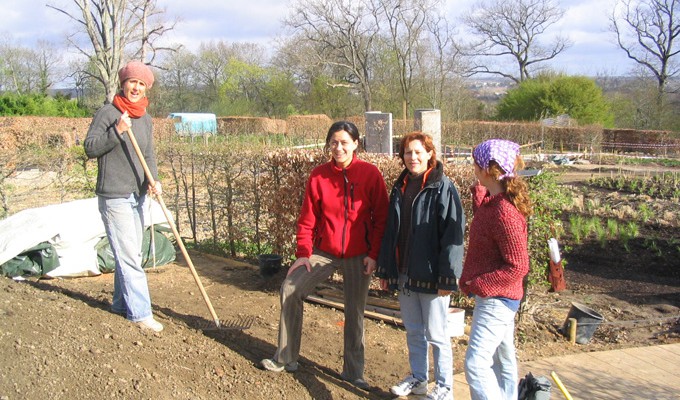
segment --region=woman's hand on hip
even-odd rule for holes
[[[295,260],[295,261],[288,270],[287,275],[285,276],[290,276],[293,272],[295,270],[301,266],[305,266],[308,272],[311,272],[311,264],[308,257],[300,257]]]
[[[363,260],[364,268],[363,273],[366,275],[371,275],[376,270],[377,266],[376,260],[375,260],[368,256],[365,256]]]

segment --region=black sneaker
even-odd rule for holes
[[[361,378],[351,379],[344,377],[346,376],[340,375],[343,380],[348,382],[354,386],[362,390],[366,391],[370,391],[371,387],[365,380]]]

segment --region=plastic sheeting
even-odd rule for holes
[[[94,198],[79,200],[21,211],[0,221],[0,266],[25,251],[45,242],[51,243],[59,256],[59,266],[44,275],[52,277],[71,277],[100,275],[96,246],[106,236],[105,229],[98,210],[98,199]],[[148,197],[144,212],[145,225],[160,224],[168,227],[165,216],[159,204]]]

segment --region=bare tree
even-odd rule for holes
[[[180,46],[174,46],[170,47],[157,45],[157,40],[162,37],[165,33],[171,31],[177,25],[177,20],[170,22],[164,21],[164,16],[166,12],[165,8],[159,9],[157,6],[157,0],[139,0],[139,2],[132,2],[132,13],[136,15],[139,20],[140,30],[138,39],[141,44],[139,51],[132,58],[138,58],[143,61],[147,60],[149,64],[152,64],[160,52],[174,52],[178,50]]]
[[[309,49],[313,49],[318,63],[325,64],[331,67],[337,67],[344,71],[342,79],[331,85],[348,86],[358,89],[363,98],[365,111],[371,111],[372,105],[371,76],[374,58],[373,45],[379,31],[375,25],[374,15],[371,10],[371,3],[367,0],[299,0],[293,5],[289,16],[284,20],[284,24],[293,30],[293,35],[307,45]]]
[[[91,79],[90,75],[83,72],[86,71],[86,67],[82,65],[83,63],[77,60],[73,60],[69,62],[69,70],[72,71],[67,77],[72,81],[76,96],[77,99],[80,104],[84,104],[85,93],[88,81]]]
[[[4,92],[15,92],[19,94],[27,94],[33,92],[38,86],[38,75],[35,68],[35,52],[30,49],[22,47],[18,47],[9,42],[0,44],[0,89]]]
[[[195,109],[192,100],[193,94],[197,92],[197,78],[195,73],[197,61],[197,57],[186,49],[182,48],[176,52],[170,57],[166,57],[161,64],[162,74],[164,85],[163,95],[167,95],[167,99],[162,99],[162,103],[166,108],[184,111],[191,111]]]
[[[153,46],[154,41],[164,33],[172,29],[175,25],[165,26],[159,16],[164,12],[156,8],[156,0],[70,0],[78,8],[78,12],[74,12],[49,4],[47,6],[67,16],[77,23],[77,30],[68,36],[69,43],[88,59],[94,59],[97,73],[92,76],[103,85],[107,102],[111,102],[117,90],[118,82],[117,72],[125,61],[126,55],[130,54],[132,58],[137,58],[144,62],[149,62],[147,50],[152,52],[151,61],[155,57],[155,53],[158,49]],[[90,47],[79,40],[81,34],[85,34],[88,38]],[[154,16],[154,22],[149,21]]]
[[[205,101],[200,107],[207,108],[210,103],[217,102],[220,96],[220,90],[222,86],[228,79],[228,72],[227,67],[230,61],[235,56],[234,47],[224,41],[220,41],[200,45],[195,65],[196,69],[195,72],[199,85],[203,87],[205,92]]]
[[[428,23],[429,38],[426,42],[429,48],[427,52],[419,54],[418,59],[419,70],[418,87],[421,95],[428,106],[432,108],[441,109],[443,114],[448,115],[453,119],[462,120],[468,113],[463,110],[465,104],[474,104],[469,98],[469,91],[465,90],[462,80],[463,73],[466,69],[458,48],[453,40],[452,27],[443,16],[431,19]]]
[[[563,17],[564,10],[555,5],[552,0],[492,0],[482,2],[474,6],[471,11],[463,16],[463,21],[479,39],[470,44],[464,53],[477,59],[471,67],[470,74],[482,73],[499,75],[510,79],[518,83],[531,77],[532,66],[553,59],[572,44],[568,39],[559,35],[548,45],[542,45],[538,40],[549,28]],[[515,73],[487,62],[493,59],[511,59],[515,65]]]
[[[396,61],[398,78],[402,99],[402,115],[406,120],[411,103],[413,80],[418,71],[418,52],[426,49],[424,43],[426,39],[427,29],[431,19],[437,17],[439,0],[371,0],[372,8],[376,11],[374,15],[377,27],[381,25],[382,20],[386,21],[389,32],[388,39],[391,45],[390,52]]]
[[[616,36],[618,46],[626,53],[628,58],[634,61],[645,70],[653,75],[657,85],[657,98],[656,105],[658,111],[663,110],[664,94],[667,90],[669,82],[680,73],[680,65],[676,60],[680,48],[675,41],[680,33],[680,0],[620,0],[610,15],[610,29]]]
[[[350,115],[355,115],[364,111],[364,104],[357,105],[355,101],[348,100],[355,97],[357,92],[349,85],[337,85],[346,73],[345,69],[329,64],[319,62],[318,53],[312,43],[301,40],[296,36],[282,38],[277,45],[276,54],[272,57],[271,64],[277,71],[291,77],[295,83],[295,89],[298,94],[300,110],[313,113],[322,113],[332,117]],[[371,79],[376,79],[374,74]]]
[[[36,65],[36,70],[38,75],[37,90],[41,95],[47,95],[49,89],[53,86],[55,77],[62,60],[60,53],[54,45],[54,44],[44,40],[38,40],[36,49],[34,61]]]
[[[0,44],[0,92],[14,92],[21,94],[37,93],[43,95],[47,95],[48,91],[58,77],[61,60],[59,53],[52,43],[45,40],[38,40],[34,48],[24,47],[14,44],[11,38],[6,38]]]

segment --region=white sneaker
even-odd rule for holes
[[[427,396],[428,399],[441,400],[453,400],[453,394],[450,388],[447,388],[442,386],[436,385],[434,388]]]
[[[416,379],[413,375],[409,375],[397,384],[390,388],[391,393],[398,396],[407,396],[410,394],[423,394],[427,393],[427,382]]]
[[[144,320],[136,322],[142,329],[151,330],[155,332],[161,332],[164,328],[162,324],[158,322],[152,317],[151,317]]]
[[[288,372],[293,372],[297,371],[298,367],[298,363],[296,361],[286,364],[280,363],[272,359],[264,359],[259,363],[263,368],[269,371],[276,372],[280,372],[284,370],[284,369]]]

